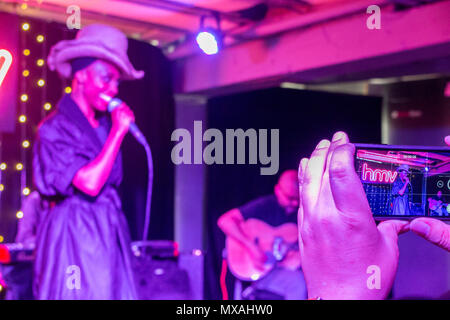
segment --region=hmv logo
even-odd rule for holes
[[[389,170],[373,169],[369,168],[367,164],[368,163],[364,163],[362,173],[362,180],[365,181],[375,182],[382,183],[392,183],[394,182],[396,178],[398,173]]]

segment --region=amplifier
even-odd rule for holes
[[[32,261],[34,258],[34,253],[35,245],[25,245],[21,243],[8,243],[0,245],[0,264],[8,264],[16,262]]]

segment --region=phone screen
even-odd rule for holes
[[[355,163],[356,170],[361,180],[370,206],[374,216],[382,218],[409,218],[422,216],[446,219],[450,218],[450,148],[438,148],[378,145],[360,145],[356,144]]]

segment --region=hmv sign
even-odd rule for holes
[[[370,168],[367,163],[364,163],[362,167],[361,174],[361,180],[364,182],[369,183],[392,184],[395,180],[397,178],[398,172],[390,170],[384,169],[378,169]]]

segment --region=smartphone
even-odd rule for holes
[[[355,157],[355,169],[361,180],[375,220],[398,219],[405,219],[409,220],[419,217],[430,217],[445,220],[450,220],[450,147],[442,147],[406,146],[365,144],[355,144],[356,148]]]

